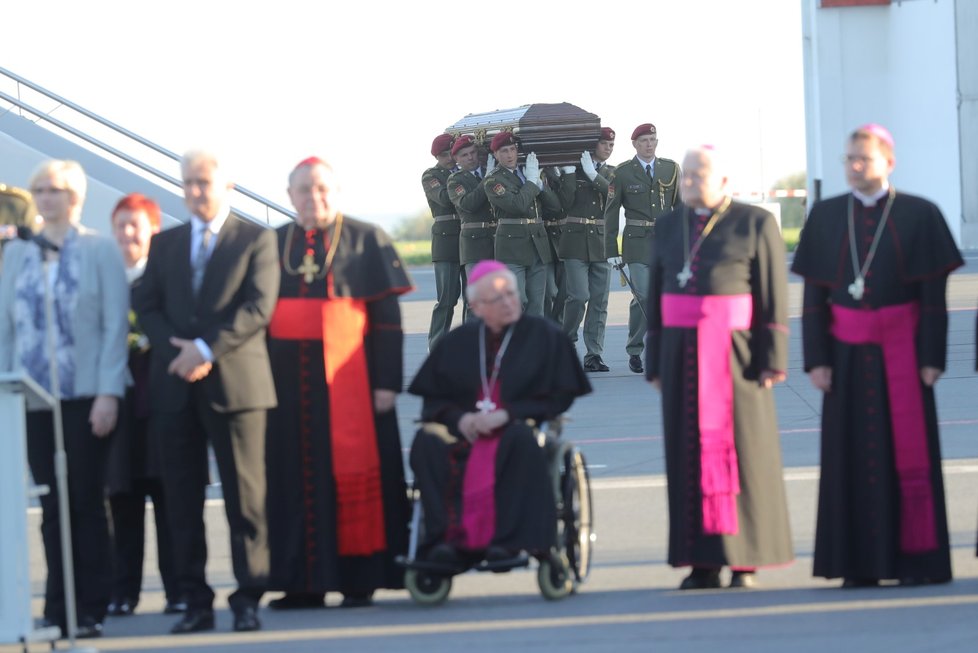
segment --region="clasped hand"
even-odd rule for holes
[[[509,419],[508,411],[504,409],[498,409],[486,413],[480,412],[467,412],[459,419],[458,428],[462,434],[470,443],[475,441],[478,437],[490,434],[495,430],[508,423]]]
[[[169,343],[180,350],[177,356],[173,359],[168,367],[168,373],[179,377],[191,383],[201,380],[209,374],[212,368],[212,364],[206,361],[193,340],[171,337]]]

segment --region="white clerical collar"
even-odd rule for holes
[[[126,269],[127,282],[130,284],[141,277],[145,270],[147,258],[143,257],[132,266]]]
[[[205,222],[197,216],[192,214],[191,217],[192,228],[194,233],[200,233],[205,229],[210,230],[212,234],[217,235],[230,215],[230,205],[221,207],[214,219],[209,222]]]
[[[887,195],[889,191],[889,186],[888,182],[884,182],[880,190],[872,195],[866,195],[855,189],[852,190],[852,194],[866,207],[873,207],[878,201],[878,200]]]

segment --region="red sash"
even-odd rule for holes
[[[333,472],[336,484],[337,506],[338,551],[340,555],[364,556],[385,550],[386,544],[380,475],[380,466],[374,419],[373,402],[363,342],[367,327],[366,303],[361,299],[335,297],[326,299],[280,298],[269,326],[269,336],[280,339],[322,341],[326,382],[329,389],[330,431]]]
[[[736,500],[740,492],[738,463],[734,434],[733,380],[731,363],[732,331],[749,329],[751,325],[753,303],[750,294],[708,296],[664,294],[662,298],[663,327],[697,328],[698,422],[700,437],[701,484],[703,529],[706,534],[737,534],[739,529]]]
[[[908,553],[920,553],[937,549],[937,539],[929,454],[915,341],[920,309],[915,302],[869,310],[855,309],[832,305],[832,335],[847,344],[875,344],[882,348],[889,402],[895,464],[901,492],[901,549]]]

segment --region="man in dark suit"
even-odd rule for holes
[[[161,436],[163,477],[173,542],[173,553],[180,589],[188,604],[187,612],[171,631],[175,634],[214,629],[213,592],[205,580],[206,550],[203,508],[208,475],[207,444],[209,439],[217,460],[229,526],[232,562],[239,588],[229,596],[236,631],[260,630],[257,609],[268,574],[268,558],[264,462],[266,410],[277,404],[266,346],[266,328],[275,306],[280,277],[275,232],[231,215],[229,197],[232,186],[214,154],[197,151],[184,155],[181,168],[186,204],[192,214],[188,223],[154,236],[144,276],[133,289],[133,305],[152,345],[150,380],[152,391],[152,420]]]

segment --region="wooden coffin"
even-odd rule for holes
[[[477,143],[487,150],[493,137],[502,131],[513,131],[519,146],[519,156],[521,163],[529,152],[536,153],[541,166],[578,164],[583,150],[593,151],[599,139],[601,129],[599,117],[569,103],[525,105],[517,108],[468,115],[447,128],[446,132],[459,136],[465,134],[473,135]]]

